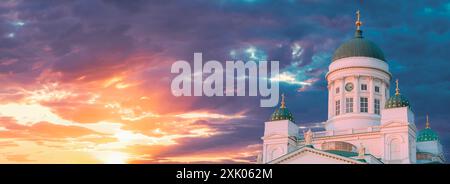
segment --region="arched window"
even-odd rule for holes
[[[283,155],[284,154],[282,149],[280,147],[276,147],[278,148],[273,149],[271,155],[271,160],[275,159]]]
[[[390,160],[397,160],[401,159],[401,141],[398,139],[392,139],[390,142],[390,147],[389,145],[390,151]]]

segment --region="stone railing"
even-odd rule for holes
[[[367,128],[353,129],[340,130],[328,131],[323,131],[313,132],[313,137],[315,138],[333,136],[340,135],[344,135],[362,133],[379,132],[380,130],[380,126],[372,126]],[[300,137],[303,137],[303,134],[301,134]]]

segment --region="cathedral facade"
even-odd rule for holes
[[[283,95],[281,104],[272,115],[269,121],[265,122],[263,141],[263,149],[258,158],[258,163],[277,164],[394,164],[445,163],[445,157],[437,133],[431,129],[427,116],[426,128],[419,130],[415,123],[415,116],[407,98],[400,92],[398,79],[393,87],[391,85],[392,75],[389,70],[389,65],[381,49],[373,42],[365,38],[360,28],[362,23],[359,19],[359,12],[357,12],[356,30],[353,38],[339,46],[335,52],[326,77],[328,84],[328,119],[324,124],[325,131],[311,131],[301,132],[286,104]],[[395,93],[390,95],[390,88],[395,88]]]

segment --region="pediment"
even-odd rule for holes
[[[271,164],[364,164],[364,163],[353,159],[338,155],[319,150],[307,147],[303,147],[299,149],[285,155],[270,162],[268,163]]]

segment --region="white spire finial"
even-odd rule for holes
[[[357,15],[357,19],[355,23],[355,24],[357,28],[357,30],[360,30],[360,28],[362,25],[363,24],[361,20],[360,19],[360,12],[361,11],[357,10],[356,15]]]

